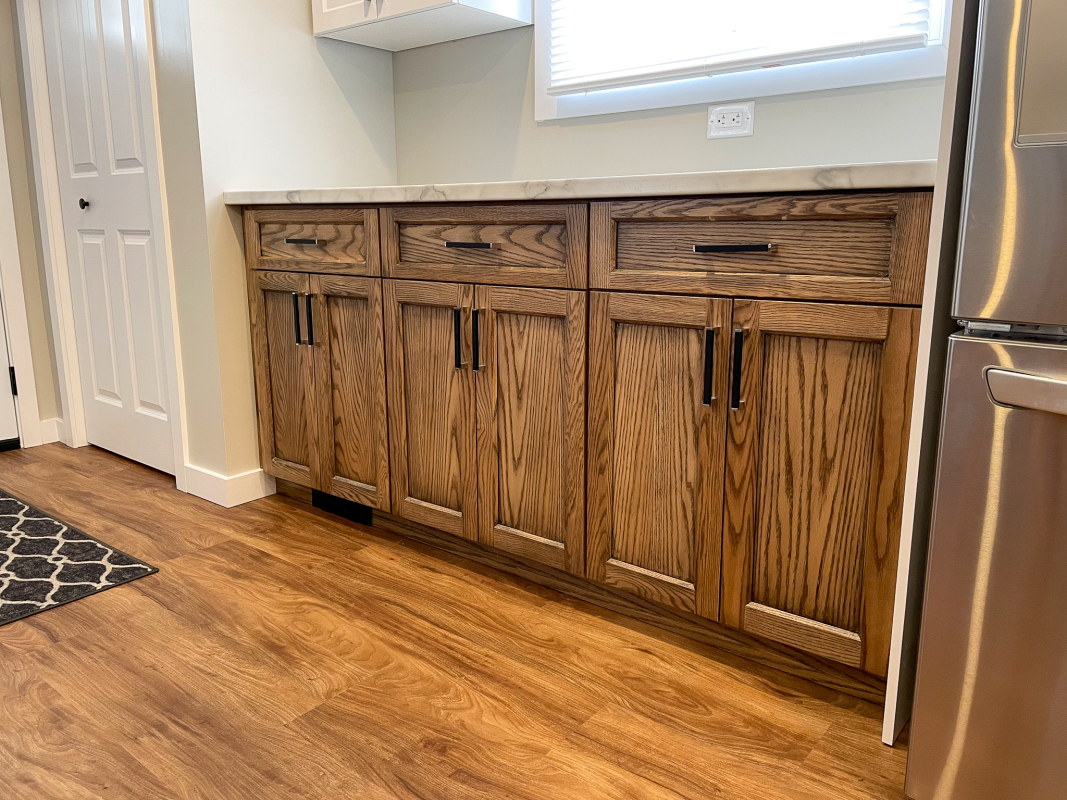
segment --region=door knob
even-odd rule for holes
[[[79,205],[80,209],[84,210],[90,207],[90,203],[83,198],[79,199]]]

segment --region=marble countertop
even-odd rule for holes
[[[472,183],[353,187],[349,188],[229,191],[224,194],[224,203],[236,206],[278,204],[382,204],[388,203],[588,199],[592,198],[834,190],[914,188],[933,186],[936,167],[936,160],[875,163],[606,177]]]

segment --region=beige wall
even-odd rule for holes
[[[943,88],[941,79],[762,99],[757,100],[753,137],[707,140],[707,105],[536,123],[534,119],[533,29],[525,28],[397,53],[393,56],[398,174],[402,184],[577,177],[936,158]]]
[[[259,463],[240,218],[222,204],[223,191],[245,188],[312,188],[360,184],[388,184],[396,181],[391,58],[388,53],[311,37],[310,5],[304,0],[170,0],[156,3],[155,20],[161,135],[173,257],[190,464],[230,477],[255,468]]]
[[[15,216],[16,234],[21,269],[32,360],[41,420],[53,419],[61,415],[58,378],[40,239],[36,192],[32,176],[29,145],[29,131],[21,88],[24,84],[14,0],[0,0],[0,95]]]

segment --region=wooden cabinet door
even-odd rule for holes
[[[887,669],[913,378],[920,310],[916,309],[763,301],[736,301],[733,326],[741,338],[740,373],[734,375],[737,397],[730,403],[722,577],[724,623],[884,677]]]
[[[316,382],[317,444],[314,454],[318,462],[319,490],[385,511],[390,510],[382,288],[380,279],[339,276],[316,275],[311,278],[314,311],[309,335],[313,337]]]
[[[589,371],[587,576],[648,599],[712,618],[718,617],[724,447],[729,353],[726,333],[730,319],[731,301],[717,299],[591,293]]]
[[[461,284],[384,280],[393,514],[472,540],[478,540],[474,376],[471,367],[470,318],[475,287]]]
[[[317,466],[314,457],[316,435],[314,393],[314,364],[312,348],[307,346],[303,328],[310,288],[310,278],[303,274],[253,271],[249,274],[250,292],[250,309],[262,468],[270,475],[310,487],[318,486]]]
[[[585,292],[480,286],[476,290],[476,347],[480,530],[482,542],[580,575],[584,569],[585,509],[585,405],[586,299]]]

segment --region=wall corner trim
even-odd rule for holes
[[[231,476],[226,476],[186,462],[185,466],[186,492],[226,508],[230,508],[276,493],[275,479],[259,468]]]

